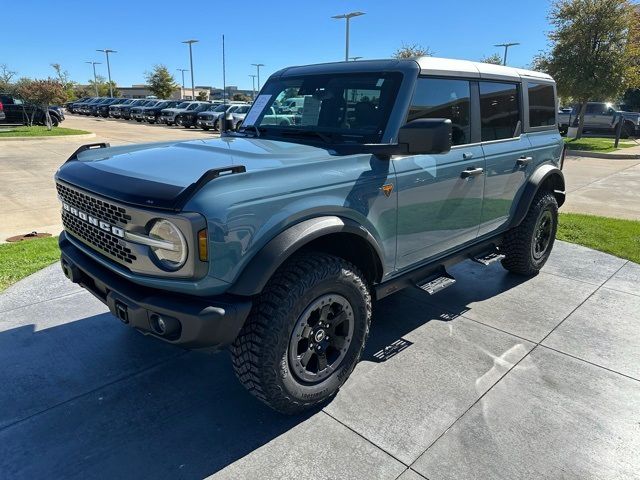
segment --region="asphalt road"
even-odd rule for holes
[[[147,124],[128,121],[98,119],[69,115],[63,126],[96,132],[96,137],[91,139],[76,139],[72,137],[14,142],[0,142],[0,234],[0,242],[11,236],[35,231],[57,234],[61,231],[60,208],[52,178],[57,168],[82,144],[104,141],[116,145],[130,143],[213,138],[215,134],[198,130]],[[640,160],[620,160],[567,157],[564,167],[568,196],[562,211],[584,213],[640,220]]]
[[[431,297],[416,289],[385,299],[376,310],[366,353],[350,379],[329,406],[299,418],[278,415],[247,394],[235,380],[227,354],[208,355],[183,351],[141,335],[120,323],[93,296],[68,283],[55,265],[23,280],[0,295],[0,479],[198,479],[210,476],[222,479],[506,479],[638,479],[640,459],[640,265],[574,245],[558,242],[544,272],[530,279],[513,276],[497,265],[486,267],[467,262],[451,269],[459,283]]]

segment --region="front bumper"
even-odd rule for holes
[[[140,286],[120,276],[96,262],[71,243],[64,232],[59,237],[62,270],[69,280],[80,285],[108,306],[111,313],[124,323],[138,330],[145,335],[151,335],[173,344],[190,349],[219,349],[233,342],[243,325],[251,309],[252,301],[244,297],[224,296],[205,298],[179,294]],[[162,331],[160,320],[164,323],[166,330]]]

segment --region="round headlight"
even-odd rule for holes
[[[177,270],[183,266],[187,258],[187,245],[184,237],[176,225],[168,220],[160,219],[154,222],[148,234],[152,239],[160,241],[157,244],[150,247],[162,267],[168,270]]]

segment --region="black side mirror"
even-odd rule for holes
[[[403,148],[405,154],[440,154],[447,153],[451,150],[452,142],[452,122],[448,119],[417,119],[406,124],[400,128],[398,136],[398,142]]]

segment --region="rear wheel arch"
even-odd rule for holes
[[[274,237],[250,260],[231,287],[228,293],[246,296],[252,296],[260,293],[268,281],[283,263],[297,253],[314,251],[327,253],[347,260],[360,269],[370,283],[379,282],[383,275],[382,252],[377,242],[370,232],[353,220],[335,216],[324,216],[306,220],[290,227]]]
[[[548,191],[552,193],[556,199],[558,206],[561,207],[565,200],[565,181],[564,176],[561,170],[552,164],[546,164],[541,166],[531,175],[526,184],[510,226],[515,227],[519,225],[526,216],[532,203],[539,191]]]

